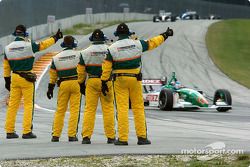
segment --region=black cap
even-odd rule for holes
[[[99,29],[95,29],[89,39],[91,41],[105,41],[105,37],[103,32]]]
[[[24,25],[20,24],[21,25],[17,25],[13,34],[15,36],[28,36],[28,34],[26,32],[26,27]]]
[[[63,41],[64,45],[65,46],[66,46],[70,47],[74,45],[74,37],[73,37],[69,35],[67,36],[65,36]]]
[[[20,25],[16,26],[15,32],[18,33],[25,33],[26,31],[26,27],[23,25]]]
[[[126,35],[130,35],[130,32],[128,26],[124,23],[122,23],[118,25],[116,31],[115,35],[118,36],[122,34]]]

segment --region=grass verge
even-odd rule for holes
[[[209,54],[214,62],[220,69],[222,71],[227,75],[234,80],[247,87],[250,88],[250,46],[249,48],[250,42],[250,19],[231,19],[233,20],[228,20],[217,22],[210,26],[207,33],[206,37],[206,41]]]
[[[187,167],[185,166],[194,167],[211,167],[209,166],[218,167],[248,167],[250,164],[250,155],[244,155],[218,155],[211,160],[199,160],[200,156],[205,156],[203,155],[136,155],[114,156],[91,156],[87,157],[67,158],[51,158],[47,159],[27,160],[20,160],[0,161],[0,166],[3,167],[21,166],[34,167],[32,166],[40,167],[44,166],[53,167],[57,166],[64,167],[68,166],[73,167],[77,166],[86,167],[146,167],[173,167],[171,166],[178,167]]]
[[[112,21],[108,22],[101,22],[93,24],[86,24],[82,23],[74,25],[72,28],[64,30],[64,34],[68,34],[81,35],[85,35],[90,33],[94,31],[93,30],[98,28],[100,29],[114,25],[119,24],[124,21]],[[131,22],[145,21],[147,20],[128,20],[130,21],[125,21],[126,23]]]

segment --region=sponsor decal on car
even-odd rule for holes
[[[146,80],[142,80],[142,84],[145,85],[149,85],[147,84],[152,85],[162,85],[162,81],[160,80],[150,80],[144,79]]]

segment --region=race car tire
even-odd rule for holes
[[[174,16],[170,16],[170,20],[171,22],[175,22],[176,21],[176,17]]]
[[[161,110],[170,111],[173,109],[173,94],[172,90],[168,89],[162,89],[159,95],[159,107]]]
[[[149,106],[149,101],[144,101],[144,106]]]
[[[199,20],[199,15],[197,13],[195,16],[196,21],[197,20]]]
[[[156,22],[156,19],[159,17],[155,16],[153,18],[153,22]]]
[[[216,90],[214,95],[213,104],[215,105],[217,100],[220,99],[224,100],[225,103],[227,103],[227,105],[232,105],[232,99],[231,95],[229,91],[225,89],[220,89]],[[229,108],[218,107],[217,110],[217,111],[221,112],[225,112],[229,110]]]
[[[153,16],[153,22],[158,22],[163,21],[161,17],[159,16]]]

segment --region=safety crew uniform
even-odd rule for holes
[[[144,103],[142,93],[141,74],[140,76],[141,69],[140,69],[142,53],[148,50],[152,50],[164,42],[164,38],[161,34],[146,41],[140,40],[129,39],[128,35],[124,35],[119,37],[119,39],[108,48],[109,52],[107,56],[102,65],[102,73],[101,80],[105,81],[108,80],[112,71],[114,78],[114,87],[116,106],[117,104],[118,123],[119,141],[124,142],[128,142],[129,126],[128,114],[129,106],[129,98],[131,101],[131,107],[134,115],[134,119],[136,132],[137,137],[146,139],[147,137],[146,125],[144,109]]]
[[[52,45],[57,41],[52,37],[41,42],[37,43],[31,41],[26,38],[19,36],[17,36],[15,40],[5,47],[4,54],[4,59],[3,63],[4,71],[4,77],[11,77],[11,81],[10,98],[6,116],[6,120],[5,127],[6,133],[15,133],[15,125],[17,112],[23,95],[24,103],[23,126],[23,134],[27,134],[32,132],[32,124],[34,108],[34,83],[28,81],[17,73],[24,72],[31,72],[32,70],[35,57],[34,58],[34,53],[45,49]]]
[[[87,48],[85,50],[81,51],[80,60],[79,64],[77,69],[79,78],[79,83],[83,83],[86,77],[86,72],[88,76],[86,83],[86,93],[84,114],[83,121],[82,138],[88,137],[90,139],[93,133],[94,128],[96,111],[98,103],[99,97],[100,99],[102,108],[105,134],[107,138],[113,139],[115,138],[114,119],[114,99],[112,82],[108,80],[107,84],[109,89],[106,96],[103,95],[101,89],[101,79],[100,79],[102,72],[102,63],[107,53],[108,46],[102,42],[95,42]],[[109,78],[106,79],[109,80]]]
[[[53,129],[52,135],[56,137],[60,137],[61,135],[64,124],[64,118],[68,107],[68,102],[70,106],[70,114],[68,126],[68,137],[76,137],[78,129],[79,118],[80,112],[81,99],[80,88],[79,84],[77,80],[77,65],[79,61],[79,51],[73,50],[73,48],[67,48],[53,57],[49,73],[50,75],[50,82],[48,83],[55,85],[59,77],[59,88],[57,104],[57,109],[54,116]]]

